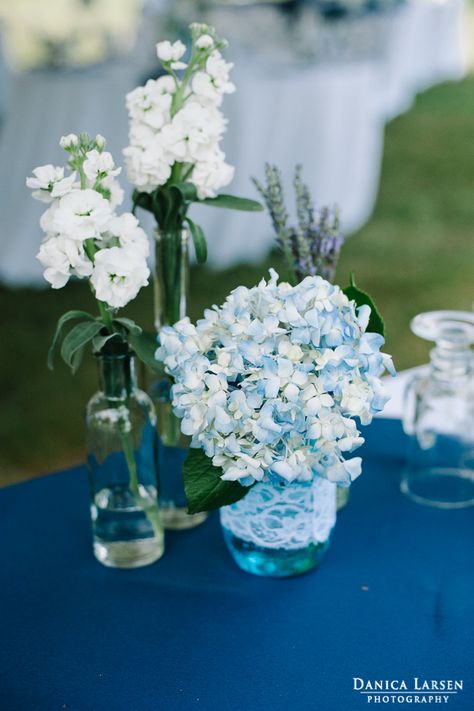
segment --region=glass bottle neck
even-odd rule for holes
[[[119,401],[127,400],[127,398],[136,387],[136,378],[134,357],[130,354],[124,355],[98,355],[99,366],[100,388],[108,400]]]
[[[156,229],[155,238],[154,303],[154,321],[155,329],[158,333],[163,325],[172,325],[186,316],[189,284],[189,232],[186,228],[173,232],[166,232]]]
[[[463,380],[471,376],[473,368],[473,354],[468,344],[467,345],[445,341],[439,341],[430,353],[432,374],[438,379],[450,381],[459,380]]]

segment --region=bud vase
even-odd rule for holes
[[[171,381],[166,375],[152,383],[149,393],[156,409],[158,433],[157,466],[159,485],[159,501],[163,523],[166,528],[177,530],[191,528],[200,524],[208,517],[206,513],[188,515],[182,470],[183,463],[187,456],[190,440],[181,433],[180,420],[173,413],[171,403]],[[189,285],[189,230],[181,229],[174,232],[155,231],[155,245],[156,253],[154,279],[154,322],[158,340],[161,327],[171,325],[186,316]]]
[[[87,443],[94,553],[97,559],[106,566],[124,568],[134,568],[150,564],[159,559],[164,551],[164,534],[157,503],[155,455],[156,443],[156,414],[150,398],[136,386],[133,356],[127,352],[98,355],[100,378],[100,389],[88,403],[86,417]]]
[[[241,500],[220,510],[221,523],[226,544],[235,561],[244,571],[263,576],[286,577],[304,573],[318,566],[329,545],[331,535],[336,519],[336,485],[320,477],[315,477],[311,482],[285,482],[280,477],[272,476],[269,482],[255,484]]]

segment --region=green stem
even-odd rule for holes
[[[139,486],[138,475],[133,444],[130,432],[120,429],[120,437],[129,475],[129,479],[130,489],[135,499],[136,504],[144,513],[157,537],[161,537],[162,533],[161,523],[158,511],[148,506],[148,500],[141,495]]]
[[[171,175],[169,181],[170,184],[176,183],[180,182],[181,176],[181,170],[182,164],[176,161],[173,165]]]
[[[194,169],[194,164],[191,164],[187,169],[182,177],[183,182],[186,182],[190,177]]]
[[[196,68],[200,69],[200,65],[205,63],[209,55],[207,53],[204,55],[196,54],[195,49],[195,41],[193,37],[191,51],[191,56],[188,65],[182,78],[181,83],[177,85],[177,89],[173,96],[171,108],[171,116],[173,117],[182,107],[185,100],[184,94],[191,78]],[[170,69],[167,70],[171,73]]]
[[[97,300],[98,305],[100,313],[106,327],[110,333],[114,332],[113,322],[113,318],[107,306],[103,301]]]

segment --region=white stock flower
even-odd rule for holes
[[[210,160],[197,162],[192,173],[191,179],[197,189],[198,197],[202,199],[209,197],[215,197],[219,189],[227,185],[232,181],[234,174],[234,167],[224,162],[224,154],[218,150]]]
[[[69,177],[64,177],[64,168],[60,167],[56,167],[51,164],[37,167],[33,171],[33,176],[26,179],[26,186],[34,190],[33,197],[43,202],[50,202],[55,199],[63,196],[72,190],[77,175],[73,172]]]
[[[79,137],[73,133],[69,134],[61,137],[59,143],[60,147],[66,150],[70,149],[70,148],[78,146],[79,142]]]
[[[57,289],[64,287],[68,280],[71,274],[70,263],[69,259],[64,250],[60,249],[60,243],[58,238],[53,236],[43,242],[40,247],[39,251],[36,256],[45,269],[44,274],[44,278],[51,284],[52,288]]]
[[[121,308],[136,297],[140,289],[148,284],[149,270],[144,256],[135,250],[133,246],[126,247],[113,247],[100,250],[95,254],[93,272],[91,278],[91,282],[95,291],[96,298],[106,303],[112,308]]]
[[[202,51],[207,50],[205,71],[194,72],[189,85],[183,88],[182,79],[168,75],[152,80],[128,93],[126,101],[129,117],[129,144],[123,151],[129,181],[140,191],[150,193],[168,182],[175,162],[189,164],[188,180],[195,183],[201,196],[213,196],[220,187],[229,183],[233,175],[233,169],[225,163],[219,144],[226,129],[227,122],[219,108],[223,94],[232,92],[235,88],[229,80],[231,66],[214,47],[215,41],[206,25],[196,25],[192,31],[197,38],[195,48]],[[157,45],[158,56],[169,68],[184,69],[186,65],[181,60],[187,48],[179,41],[172,43],[165,41]],[[172,102],[177,98],[176,107]]]
[[[206,63],[205,71],[197,72],[193,79],[192,87],[195,94],[208,100],[218,106],[221,102],[224,94],[229,94],[235,92],[235,85],[229,79],[229,74],[234,64],[226,62],[218,51],[214,51],[209,57]]]
[[[51,227],[54,232],[68,236],[73,239],[80,240],[99,237],[102,231],[112,215],[112,210],[108,201],[96,191],[91,189],[75,189],[60,199],[51,219]]]
[[[124,197],[124,191],[121,186],[118,180],[110,175],[102,179],[100,183],[101,187],[108,191],[110,195],[108,198],[111,208],[114,209],[122,204]]]
[[[121,247],[132,247],[145,258],[149,256],[149,242],[146,233],[139,225],[138,219],[131,213],[123,213],[122,215],[113,217],[107,225],[107,232],[118,239]]]
[[[50,236],[41,245],[37,257],[40,262],[45,268],[44,276],[54,289],[62,288],[67,282],[71,274],[83,277],[91,276],[92,271],[92,264],[85,253],[81,243],[63,236]]]
[[[214,45],[214,41],[212,37],[208,34],[203,34],[197,39],[196,43],[196,47],[199,49],[207,49],[213,46]]]
[[[148,149],[132,146],[125,148],[123,152],[126,161],[127,171],[130,182],[139,188],[144,192],[151,192],[158,186],[165,184],[171,175],[171,163],[159,141],[155,141]]]
[[[112,155],[108,152],[100,152],[94,148],[86,154],[86,158],[83,164],[83,169],[86,176],[90,182],[92,187],[97,180],[101,180],[108,176],[116,176],[120,174],[121,168],[116,168]]]
[[[164,62],[171,62],[180,60],[186,52],[186,47],[179,39],[173,43],[166,41],[159,42],[156,46],[157,58]]]
[[[126,103],[129,115],[132,119],[140,121],[154,129],[160,129],[170,118],[170,111],[172,100],[172,96],[176,88],[174,81],[171,77],[167,76],[156,80],[150,79],[144,86],[140,86],[129,93],[126,97]]]
[[[226,120],[220,111],[216,107],[204,105],[197,100],[191,99],[185,105],[173,118],[171,125],[176,134],[184,145],[184,150],[181,159],[187,162],[193,163],[199,160],[206,160],[215,154],[217,144],[226,129]],[[172,141],[167,138],[167,134],[163,131],[166,144],[173,148]]]

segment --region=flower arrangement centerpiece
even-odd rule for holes
[[[218,193],[233,178],[233,168],[227,164],[220,143],[226,128],[226,121],[220,108],[225,95],[236,90],[228,77],[233,64],[226,62],[220,52],[227,46],[208,25],[194,23],[190,26],[191,44],[189,51],[181,41],[157,43],[157,54],[164,73],[156,79],[151,79],[126,95],[129,118],[129,145],[124,150],[129,180],[135,187],[133,197],[134,205],[151,213],[156,221],[155,241],[156,251],[154,279],[155,311],[155,328],[158,334],[163,326],[173,324],[186,315],[189,278],[188,248],[191,237],[198,263],[206,261],[207,249],[202,228],[189,217],[189,208],[196,203],[221,208],[244,210],[259,210],[263,207],[256,201]],[[161,503],[165,525],[174,528],[185,528],[199,523],[204,517],[187,515],[185,497],[181,479],[180,464],[186,455],[187,442],[183,438],[170,406],[169,379],[155,382],[150,392],[158,410],[158,422],[161,445],[160,456]]]
[[[390,358],[382,353],[381,318],[353,283],[345,292],[319,276],[308,276],[296,285],[278,281],[278,275],[272,269],[270,279],[250,289],[241,286],[232,292],[221,307],[212,307],[195,326],[186,317],[172,327],[163,328],[157,356],[173,379],[173,408],[182,421],[182,431],[192,437],[192,446],[184,467],[186,492],[191,513],[221,507],[221,519],[227,544],[240,567],[257,574],[282,576],[303,572],[317,565],[327,546],[335,518],[335,485],[349,486],[361,473],[361,459],[350,454],[363,443],[356,421],[366,426],[388,401],[380,377],[386,368],[392,369]]]
[[[118,314],[118,310],[131,301],[148,282],[150,272],[147,264],[148,240],[133,213],[116,213],[124,195],[117,180],[119,172],[110,153],[106,151],[103,137],[71,134],[61,139],[61,145],[69,155],[69,174],[61,167],[46,165],[36,168],[26,184],[34,190],[33,196],[48,205],[40,221],[45,237],[37,255],[44,268],[44,276],[55,290],[64,287],[72,276],[89,282],[98,310],[97,314],[76,310],[65,313],[59,320],[48,358],[50,368],[59,347],[62,359],[75,372],[80,365],[86,346],[91,345],[99,363],[101,388],[87,406],[87,441],[95,556],[108,566],[134,567],[152,562],[163,554],[163,531],[157,506],[154,449],[156,417],[153,406],[147,395],[136,387],[132,350],[137,343],[139,353],[141,328],[134,322]]]

